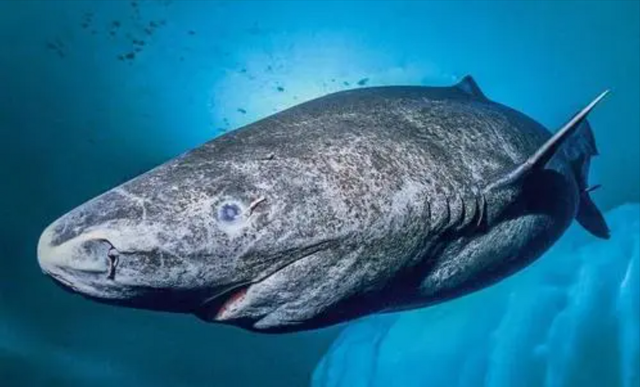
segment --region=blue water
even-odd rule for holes
[[[624,203],[640,201],[640,76],[640,3],[636,1],[350,1],[159,1],[0,0],[0,141],[2,156],[0,169],[0,386],[307,386],[319,360],[325,364],[337,346],[332,342],[344,327],[288,336],[263,336],[201,323],[193,318],[99,306],[61,291],[40,274],[35,255],[35,244],[42,229],[55,218],[89,198],[211,138],[300,102],[341,89],[390,84],[447,85],[471,73],[488,97],[523,111],[553,130],[601,91],[610,88],[613,92],[590,117],[601,155],[594,162],[591,181],[604,185],[594,196],[600,207],[613,211]],[[582,386],[580,379],[568,377],[556,383],[542,378],[514,382],[510,379],[482,379],[492,386]],[[634,348],[604,348],[615,358],[605,363],[607,376],[622,367],[622,351],[635,360]],[[598,340],[585,340],[562,350],[596,355],[604,350]],[[425,381],[444,380],[425,366],[411,368]],[[630,261],[634,249],[612,249],[611,260]],[[626,385],[623,378],[606,379],[613,386],[636,387],[638,378]],[[615,317],[631,323],[638,309],[636,300],[629,314]],[[358,375],[344,373],[342,385]],[[442,342],[437,344],[444,351],[456,350]],[[361,364],[372,360],[364,353]],[[619,338],[613,334],[605,346]],[[417,351],[416,356],[434,356]]]
[[[547,254],[528,269],[490,288],[456,300],[430,308],[363,319],[348,326],[332,346],[314,372],[313,387],[420,387],[425,386],[500,387],[571,386],[590,387],[613,386],[636,387],[640,384],[640,214],[639,204],[626,204],[606,213],[613,235],[611,240],[604,241],[591,238],[576,224]]]

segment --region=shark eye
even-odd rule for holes
[[[232,222],[236,221],[240,219],[242,214],[242,210],[240,206],[234,203],[226,203],[221,205],[218,212],[218,219],[223,222]]]

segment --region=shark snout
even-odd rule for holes
[[[73,283],[87,275],[98,275],[109,276],[113,268],[117,255],[112,245],[108,240],[85,235],[80,235],[59,244],[53,243],[56,239],[55,224],[51,224],[41,235],[38,244],[38,261],[43,272],[66,284]]]

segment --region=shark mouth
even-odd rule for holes
[[[330,240],[328,241],[323,241],[309,245],[302,249],[302,254],[294,259],[286,263],[280,267],[256,280],[233,284],[218,292],[201,303],[193,312],[198,318],[208,322],[212,322],[229,323],[223,318],[226,311],[234,304],[242,300],[246,295],[249,289],[253,286],[264,282],[276,275],[290,266],[304,259],[311,257],[324,250],[336,241]],[[243,322],[235,321],[236,324]]]
[[[228,310],[230,306],[244,298],[248,290],[255,282],[246,283],[233,285],[209,298],[204,301],[194,312],[197,317],[208,322],[215,321],[219,321],[221,316]]]

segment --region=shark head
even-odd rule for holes
[[[248,329],[261,331],[298,329],[313,325],[312,320],[330,307],[351,296],[354,288],[343,278],[353,278],[355,256],[365,214],[352,215],[358,209],[345,205],[336,184],[323,179],[323,172],[301,164],[299,160],[275,156],[267,151],[248,154],[235,141],[222,139],[193,150],[79,206],[49,225],[41,235],[38,246],[38,260],[43,271],[66,289],[100,302],[136,308],[194,314],[204,320],[235,325]]]

